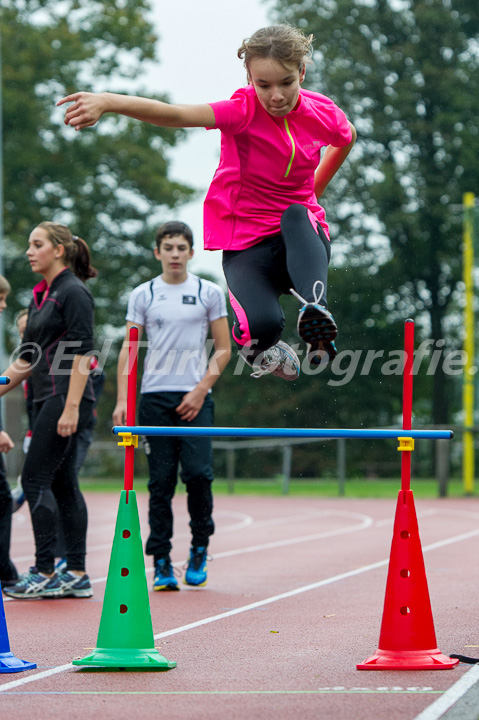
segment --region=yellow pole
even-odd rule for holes
[[[464,421],[463,444],[463,487],[465,494],[472,494],[474,490],[475,463],[474,452],[474,435],[472,431],[474,424],[474,375],[477,369],[474,365],[474,298],[473,275],[474,258],[473,241],[473,210],[475,203],[474,193],[465,193],[463,197],[464,216],[463,221],[463,279],[465,287],[464,326],[464,341],[463,345],[466,360],[463,379],[463,403]]]

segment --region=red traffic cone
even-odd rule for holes
[[[22,660],[14,656],[10,649],[8,634],[4,609],[2,590],[0,585],[0,669],[0,673],[13,673],[37,668],[36,664]]]
[[[423,557],[414,502],[413,491],[400,489],[398,497],[381,629],[378,649],[375,654],[356,666],[358,670],[428,670],[451,669],[459,662],[441,653],[437,645]]]

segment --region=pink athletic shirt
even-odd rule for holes
[[[324,210],[318,203],[314,193],[314,174],[320,160],[321,148],[328,145],[339,147],[349,144],[352,137],[350,126],[345,114],[327,96],[301,89],[297,106],[284,117],[273,117],[260,104],[253,86],[249,85],[236,91],[230,100],[211,103],[216,119],[215,128],[221,130],[221,151],[220,162],[207,194],[204,205],[204,243],[206,249],[241,250],[260,242],[264,237],[279,233],[281,214],[293,203],[303,204],[315,217],[329,236]]]

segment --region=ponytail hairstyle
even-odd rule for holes
[[[271,58],[287,65],[291,64],[296,66],[301,72],[307,63],[311,63],[313,35],[306,36],[300,29],[286,24],[278,24],[259,29],[251,37],[244,40],[237,53],[238,57],[244,61],[244,65],[247,71],[250,61],[254,58]]]
[[[36,226],[45,230],[51,243],[56,247],[62,245],[65,250],[64,255],[65,265],[70,267],[72,271],[78,278],[84,282],[92,278],[97,277],[98,273],[96,269],[90,264],[90,252],[87,243],[81,238],[72,234],[68,227],[62,224],[45,221]]]

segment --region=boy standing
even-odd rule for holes
[[[162,263],[162,274],[132,291],[128,304],[126,338],[119,355],[118,369],[117,403],[113,416],[114,425],[126,424],[128,342],[130,326],[138,326],[140,340],[145,328],[148,338],[148,348],[144,366],[139,411],[139,424],[151,426],[212,426],[214,406],[210,391],[230,359],[231,353],[225,296],[220,287],[187,271],[187,265],[193,254],[193,238],[190,228],[182,222],[167,222],[157,230],[155,258]],[[212,515],[213,502],[211,484],[213,480],[211,439],[203,437],[148,437],[143,440],[149,465],[149,512],[150,534],[146,544],[146,553],[153,556],[155,569],[154,590],[179,590],[170,560],[171,540],[173,533],[172,503],[180,463],[182,480],[186,485],[192,542],[184,583],[200,587],[207,582],[206,564],[208,541],[214,530]],[[214,352],[208,364],[206,346],[209,329],[214,343]]]
[[[7,479],[5,465],[2,454],[8,452],[15,446],[8,434],[2,428],[0,415],[0,580],[2,587],[14,585],[18,579],[18,573],[10,558],[10,546],[12,513],[13,503],[9,485]],[[6,278],[0,275],[0,316],[7,306],[6,300],[11,288]]]

